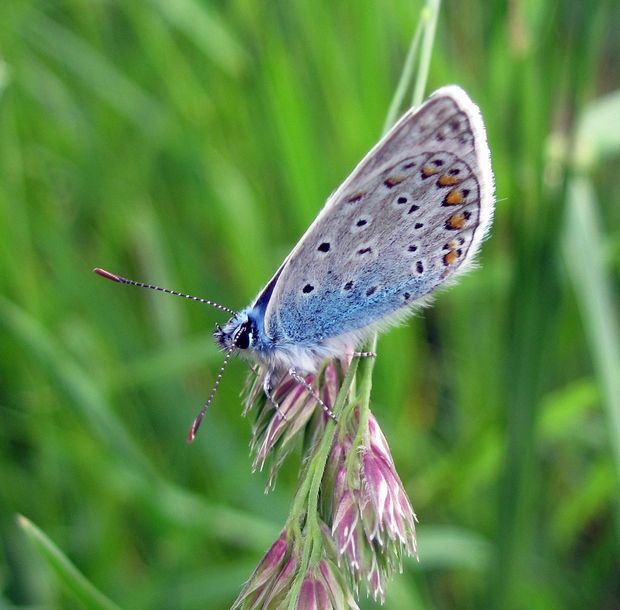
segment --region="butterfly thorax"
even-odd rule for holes
[[[223,327],[218,325],[213,335],[216,342],[224,351],[233,350],[241,355],[257,361],[272,373],[288,370],[293,367],[304,372],[312,372],[316,371],[321,361],[330,356],[339,355],[342,350],[340,346],[336,349],[332,346],[313,341],[311,345],[306,345],[289,340],[285,337],[271,337],[264,330],[262,307],[251,306],[232,317]]]

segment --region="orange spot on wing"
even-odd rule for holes
[[[441,176],[437,181],[437,185],[443,187],[447,186],[451,186],[459,184],[462,181],[454,176],[452,176],[445,174]]]
[[[448,266],[453,264],[457,261],[458,257],[458,255],[456,251],[455,250],[451,250],[451,251],[444,255],[443,259],[444,265]]]
[[[454,189],[448,193],[444,199],[444,205],[461,205],[464,201],[464,197],[462,191],[458,189]]]
[[[387,178],[384,182],[385,186],[389,188],[391,188],[399,184],[405,180],[406,176],[399,175],[395,175]]]
[[[438,173],[439,169],[436,167],[429,165],[424,165],[421,171],[424,178],[426,178]]]
[[[444,226],[449,230],[458,230],[462,229],[465,225],[465,216],[461,213],[457,213],[449,217]]]
[[[351,203],[358,202],[365,194],[365,192],[358,192],[353,194],[348,197],[347,202]]]

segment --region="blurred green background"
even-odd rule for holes
[[[83,608],[16,522],[17,512],[35,522],[93,584],[123,608],[226,608],[284,523],[295,486],[298,460],[288,462],[273,493],[264,495],[265,473],[251,474],[248,447],[250,420],[241,418],[239,393],[248,370],[240,361],[231,365],[195,444],[187,446],[184,435],[211,386],[222,359],[210,338],[214,325],[226,318],[210,308],[105,282],[90,272],[96,266],[242,308],[258,292],[334,189],[379,136],[422,3],[403,0],[361,1],[1,0],[0,19],[0,608]],[[464,87],[481,108],[488,130],[497,184],[497,218],[477,269],[436,299],[436,305],[380,338],[372,402],[419,518],[420,562],[408,561],[389,589],[385,608],[620,608],[620,369],[617,298],[620,278],[620,13],[617,1],[448,1],[441,9],[427,92],[452,81]]]

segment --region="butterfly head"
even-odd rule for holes
[[[219,346],[223,349],[227,351],[232,348],[242,350],[250,349],[254,346],[257,334],[256,323],[245,313],[234,315],[224,327],[218,325],[214,333],[214,337]]]

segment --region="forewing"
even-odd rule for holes
[[[266,309],[265,326],[268,335],[276,340],[311,345],[331,337],[362,329],[411,305],[460,272],[471,262],[492,219],[493,205],[492,173],[484,128],[478,109],[461,89],[453,86],[441,89],[416,111],[409,111],[369,153],[332,197],[281,267]]]

